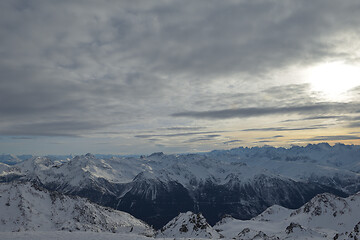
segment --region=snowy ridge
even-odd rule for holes
[[[23,160],[18,157],[12,154],[1,154],[0,157],[0,163],[8,164],[9,165],[13,165],[21,162]],[[30,157],[29,155],[28,157]]]
[[[158,232],[157,236],[160,237],[191,238],[197,238],[218,239],[223,237],[216,231],[207,223],[205,218],[200,214],[195,214],[189,211],[185,213],[181,213],[167,224],[160,230]]]
[[[0,162],[0,174],[6,174],[6,172],[8,172],[10,168],[11,167],[6,164]]]
[[[313,181],[336,186],[342,190],[347,191],[346,187],[350,187],[352,182],[356,185],[352,188],[359,188],[360,174],[349,170],[319,165],[314,163],[292,162],[285,162],[276,160],[260,159],[245,160],[239,157],[230,161],[219,156],[218,159],[211,156],[191,154],[187,155],[171,155],[153,156],[146,158],[125,158],[97,159],[92,155],[88,154],[84,156],[78,156],[68,161],[61,162],[52,162],[49,158],[43,157],[33,158],[16,165],[24,176],[37,178],[44,184],[55,182],[60,180],[70,186],[77,187],[87,183],[88,179],[104,179],[109,182],[114,183],[127,183],[132,182],[137,175],[146,173],[146,177],[155,179],[156,178],[165,182],[171,181],[175,181],[190,189],[202,182],[210,180],[219,184],[223,184],[228,183],[229,178],[238,178],[244,183],[251,182],[254,177],[261,175],[266,175],[276,178],[291,179],[297,181]]]
[[[262,239],[336,239],[335,236],[339,239],[355,239],[360,237],[359,233],[360,211],[360,193],[354,195],[347,198],[342,198],[326,193],[324,194],[319,194],[310,201],[300,208],[296,210],[292,210],[277,206],[272,206],[256,217],[250,220],[244,221],[231,218],[226,218],[216,224],[214,228],[227,238],[242,239],[256,239],[255,236],[262,236]]]
[[[17,165],[23,174],[29,176],[36,176],[43,184],[55,182],[61,180],[69,185],[76,187],[87,182],[89,178],[96,180],[101,178],[109,182],[119,184],[132,182],[138,174],[145,172],[148,178],[157,178],[165,182],[170,181],[175,181],[190,189],[197,185],[210,179],[218,184],[226,184],[230,177],[236,177],[243,182],[251,182],[254,177],[260,175],[265,175],[290,179],[297,181],[312,181],[334,186],[345,191],[352,190],[348,193],[357,192],[360,188],[360,167],[359,163],[360,151],[360,146],[350,146],[338,144],[332,147],[326,144],[318,144],[305,147],[293,147],[289,149],[268,147],[256,148],[238,148],[230,150],[219,150],[204,154],[167,155],[160,153],[155,153],[145,157],[115,157],[108,159],[99,159],[91,154],[75,157],[69,160],[55,161],[47,157],[34,157]]]
[[[2,163],[0,163],[0,182],[8,182],[14,180],[23,176],[18,167],[16,166],[12,166]]]
[[[96,178],[103,178],[111,182],[122,183],[131,182],[135,176],[142,172],[154,174],[159,177],[170,178],[184,185],[191,185],[190,180],[194,178],[199,180],[214,179],[225,184],[227,175],[234,174],[244,179],[250,179],[259,174],[270,174],[279,175],[296,180],[306,180],[314,176],[333,176],[353,178],[360,175],[356,174],[359,166],[360,146],[336,144],[333,148],[327,144],[318,144],[305,147],[293,147],[289,149],[268,147],[240,148],[229,150],[219,150],[203,154],[168,155],[161,153],[155,153],[145,157],[116,157],[105,159],[97,159],[92,153],[57,162],[58,169],[51,168],[55,161],[47,157],[34,157],[17,165],[26,172],[32,171],[38,176],[43,172],[51,170],[54,174],[66,174],[68,178],[75,178],[73,169],[80,170],[87,172]]]
[[[70,197],[54,192],[50,192],[44,189],[33,186],[29,183],[24,184],[18,183],[9,183],[5,184],[0,184],[0,232],[11,231],[57,231],[61,230],[70,231],[84,231],[130,233],[128,232],[144,235],[152,235],[153,231],[150,227],[141,221],[126,213],[99,206],[79,197]]]

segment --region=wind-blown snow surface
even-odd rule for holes
[[[146,224],[127,213],[118,211],[100,206],[92,203],[85,199],[77,197],[70,197],[54,192],[50,192],[44,189],[34,186],[29,183],[24,184],[18,183],[2,183],[0,186],[0,232],[29,231],[56,231],[60,230],[71,231],[85,231],[102,232],[125,233],[133,233],[141,235],[153,235],[153,230]]]
[[[149,156],[135,157],[116,157],[104,159],[100,159],[91,154],[75,157],[71,159],[55,159],[44,157],[34,157],[25,161],[12,166],[0,165],[0,181],[7,182],[15,180],[35,182],[48,189],[58,191],[63,193],[85,197],[99,204],[128,212],[154,226],[159,229],[181,212],[191,211],[197,213],[201,211],[211,225],[215,224],[225,214],[229,214],[236,218],[243,219],[249,219],[260,213],[268,207],[276,204],[291,208],[298,208],[319,193],[329,192],[342,196],[360,191],[360,147],[340,144],[333,146],[326,144],[318,144],[305,147],[293,147],[289,149],[268,147],[256,148],[239,148],[199,154],[166,155],[162,153],[155,153]]]
[[[360,238],[359,231],[360,219],[360,192],[347,198],[342,198],[326,193],[318,195],[299,209],[295,210],[288,209],[275,205],[269,208],[253,219],[245,221],[239,220],[229,217],[223,219],[213,227],[228,239],[254,239],[255,236],[260,236],[264,239],[332,239],[336,236],[340,239],[353,239],[353,237]]]

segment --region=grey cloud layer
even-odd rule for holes
[[[206,132],[185,132],[181,133],[167,134],[151,134],[135,135],[135,137],[140,138],[145,138],[162,137],[179,137],[184,136],[199,135],[215,133],[222,133],[226,131],[208,131]],[[212,134],[211,136],[213,136]],[[216,134],[215,136],[217,136]]]
[[[277,107],[268,107],[246,108],[228,109],[208,111],[190,111],[175,113],[170,116],[177,117],[183,117],[211,119],[243,118],[252,117],[271,115],[288,114],[298,114],[302,115],[307,114],[316,114],[339,113],[360,113],[360,105],[357,103],[320,103],[316,104],[299,106]]]
[[[316,126],[303,127],[293,128],[283,127],[279,127],[263,128],[259,128],[245,129],[241,131],[260,131],[258,132],[267,131],[275,132],[280,131],[297,131],[310,130],[317,129],[326,128],[326,125],[314,125]],[[273,136],[276,137],[284,137],[281,135],[276,135],[278,136]]]
[[[355,135],[337,135],[335,136],[317,136],[312,138],[300,139],[296,139],[296,141],[306,141],[304,142],[313,141],[332,141],[349,140],[355,140],[360,139],[360,137]]]
[[[241,80],[245,82],[261,82],[267,73],[294,65],[306,65],[334,56],[349,57],[350,53],[336,47],[336,41],[345,42],[344,34],[351,33],[354,38],[359,37],[359,1],[353,0],[342,2],[333,0],[305,1],[142,1],[82,1],[2,0],[0,4],[0,110],[0,135],[71,135],[76,136],[99,131],[119,131],[130,126],[156,129],[165,122],[172,126],[177,125],[179,129],[167,129],[171,131],[182,130],[180,124],[191,125],[191,121],[183,121],[168,116],[182,117],[218,119],[279,114],[322,114],[328,111],[338,113],[359,111],[355,106],[329,103],[313,105],[316,100],[307,94],[306,86],[294,85],[270,89],[261,93],[271,97],[272,101],[258,101],[259,93],[240,90],[228,95],[214,91],[209,87],[212,83],[233,75],[246,75],[251,77]],[[224,109],[213,111],[183,111],[183,109],[196,109],[200,106],[204,109]],[[234,109],[225,109],[233,104],[240,106]],[[285,106],[273,107],[285,102]],[[188,131],[200,129],[189,127]],[[297,102],[304,106],[294,106]]]
[[[200,137],[192,138],[185,141],[183,142],[186,143],[191,143],[198,142],[209,141],[214,140],[214,138],[220,137],[222,136],[218,134],[214,134],[212,135],[207,135]]]
[[[226,145],[229,144],[236,143],[240,143],[244,141],[241,140],[229,140],[231,141],[226,141],[222,143]]]
[[[0,134],[7,135],[14,135],[12,136],[21,135],[25,135],[29,136],[33,135],[44,136],[79,136],[87,132],[85,131],[100,129],[107,126],[103,123],[93,123],[86,121],[81,122],[79,121],[58,121],[54,122],[45,122],[26,124],[20,124],[14,125],[3,130],[0,130]]]

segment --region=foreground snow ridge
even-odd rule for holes
[[[253,219],[245,221],[237,220],[230,217],[223,219],[213,227],[227,239],[242,239],[246,240],[255,239],[344,239],[360,239],[359,231],[360,221],[360,192],[347,198],[342,198],[326,193],[317,195],[302,207],[298,209],[294,210],[287,209],[283,207],[275,205],[269,208]]]
[[[100,206],[80,197],[71,197],[60,194],[56,192],[51,192],[28,183],[13,183],[0,184],[0,232],[41,231],[84,231],[101,232],[124,233],[134,233],[142,235],[153,236],[153,230],[146,224],[127,213]]]

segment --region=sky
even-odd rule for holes
[[[37,0],[1,0],[0,8],[0,153],[26,154],[80,154],[84,153],[145,154],[160,151],[167,153],[197,152],[246,146],[288,146],[323,142],[353,144],[360,144],[360,0],[339,1],[335,0],[230,0],[226,1],[208,0],[165,0],[123,1],[65,0],[59,1]]]

